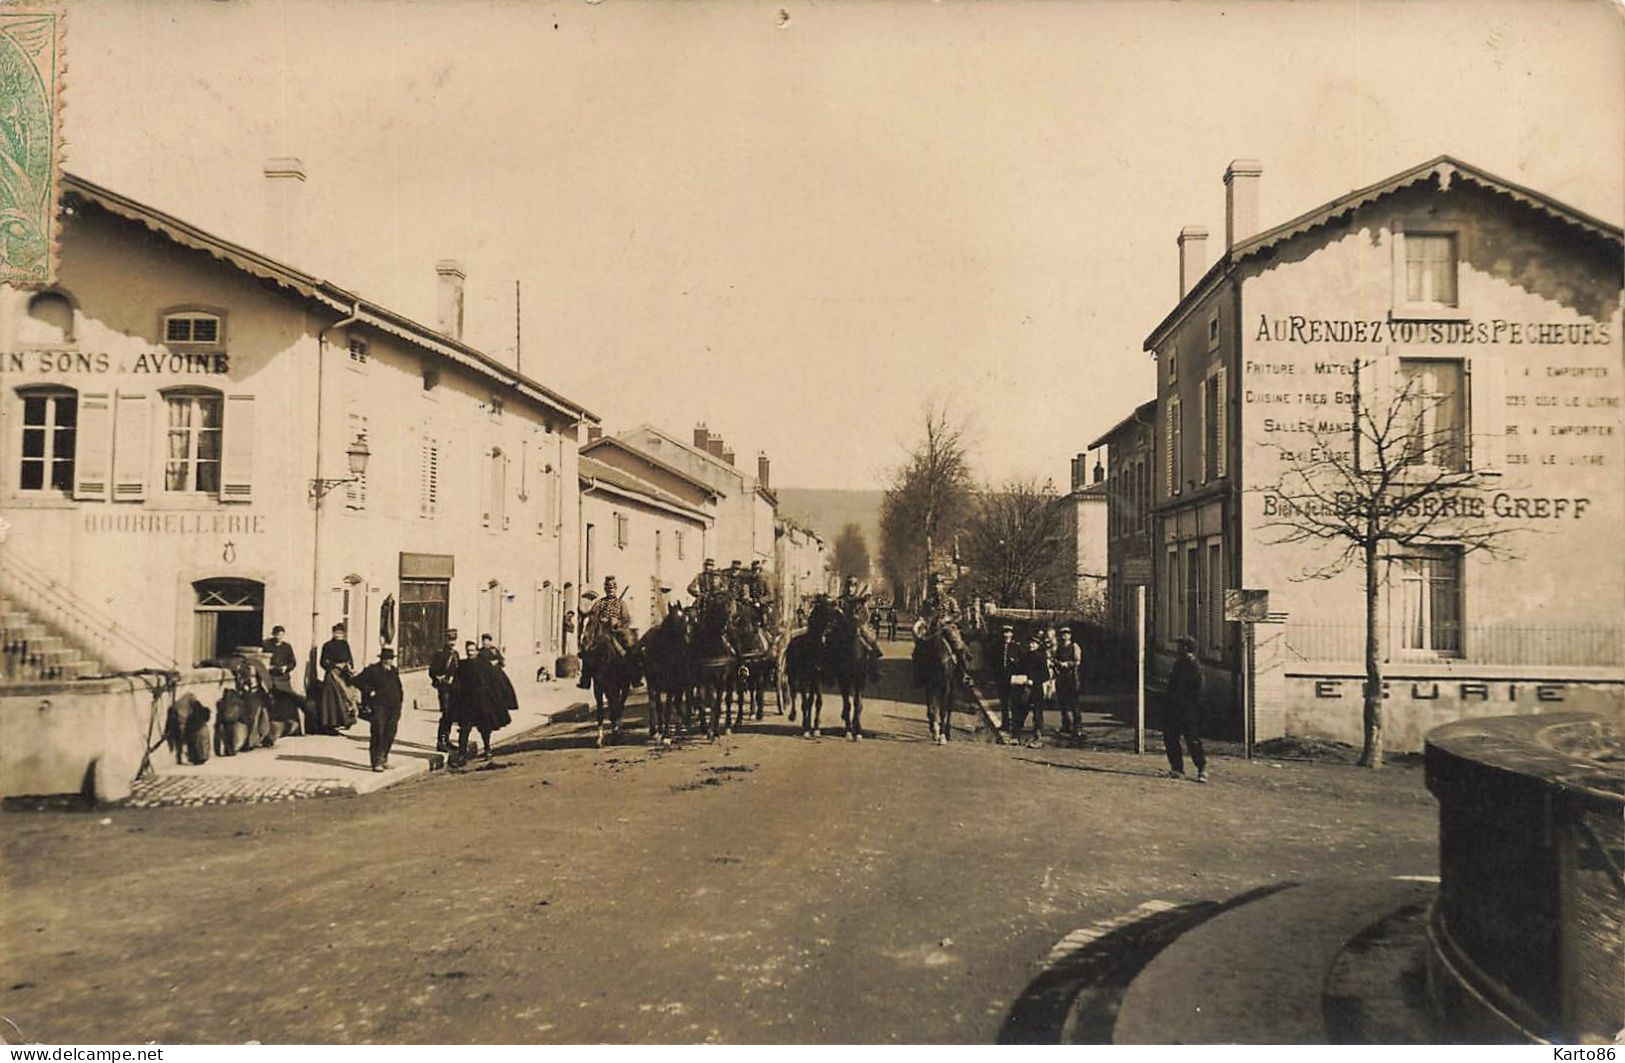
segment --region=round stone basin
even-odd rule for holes
[[[1426,739],[1426,779],[1440,806],[1440,889],[1430,926],[1429,989],[1441,1019],[1465,1039],[1488,1041],[1608,1042],[1625,1022],[1625,940],[1622,936],[1625,880],[1625,710],[1465,719],[1433,730]]]

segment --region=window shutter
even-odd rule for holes
[[[113,465],[113,501],[142,501],[145,497],[149,434],[149,406],[147,395],[119,392],[116,397],[117,411],[114,432]]]
[[[82,392],[79,397],[73,498],[81,500],[105,500],[108,492],[112,437],[112,414],[110,394],[105,392]]]
[[[1504,470],[1506,455],[1505,422],[1506,399],[1505,392],[1505,360],[1502,354],[1475,354],[1464,366],[1466,394],[1465,408],[1469,431],[1468,467],[1480,472],[1500,472]]]
[[[1163,460],[1165,475],[1165,494],[1171,498],[1174,493],[1173,440],[1174,432],[1174,421],[1177,416],[1177,400],[1170,400],[1164,407],[1164,435]]]
[[[1200,381],[1198,400],[1198,483],[1207,483],[1207,412],[1208,396],[1207,391],[1211,386],[1212,376]]]
[[[252,492],[256,426],[254,395],[232,395],[225,396],[224,404],[220,500],[229,503],[252,502]]]
[[[487,465],[481,478],[482,520],[482,525],[488,528],[492,526],[492,518],[495,501],[495,493],[493,486],[496,464],[499,459],[493,456],[490,450],[485,450],[482,455]]]
[[[431,437],[426,436],[422,438],[420,454],[420,487],[419,516],[425,518],[432,518],[437,514],[438,492],[438,449],[436,441]]]
[[[1216,444],[1215,465],[1217,478],[1224,478],[1227,474],[1228,430],[1228,407],[1227,370],[1222,365],[1213,376],[1212,385],[1216,392]]]

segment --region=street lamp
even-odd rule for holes
[[[358,435],[346,451],[350,476],[346,478],[334,479],[315,478],[310,481],[309,488],[310,497],[318,503],[332,488],[358,481],[363,477],[370,457],[370,451],[363,436]]]

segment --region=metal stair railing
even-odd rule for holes
[[[155,647],[128,627],[86,601],[60,581],[27,569],[0,551],[0,597],[11,599],[61,636],[88,653],[105,669],[125,669],[147,667],[175,668],[174,654]]]

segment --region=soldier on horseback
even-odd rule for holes
[[[714,558],[705,558],[702,571],[688,584],[687,593],[698,603],[713,595],[723,593],[727,587],[726,576],[716,571]]]
[[[623,655],[631,649],[634,639],[631,629],[629,610],[617,592],[617,582],[614,576],[606,576],[604,582],[604,594],[592,607],[583,623],[582,638],[582,676],[577,685],[584,689],[590,688],[594,667],[606,651],[616,657]]]
[[[857,577],[849,575],[846,579],[843,591],[838,603],[840,609],[850,617],[869,658],[869,673],[871,681],[879,681],[878,661],[882,655],[876,636],[869,627],[868,602],[871,596],[867,589],[860,590]]]
[[[927,593],[921,607],[921,618],[925,621],[927,638],[940,633],[952,652],[961,680],[968,675],[968,664],[965,645],[959,629],[961,614],[958,604],[952,596],[941,590],[939,574],[932,573],[928,578]]]

